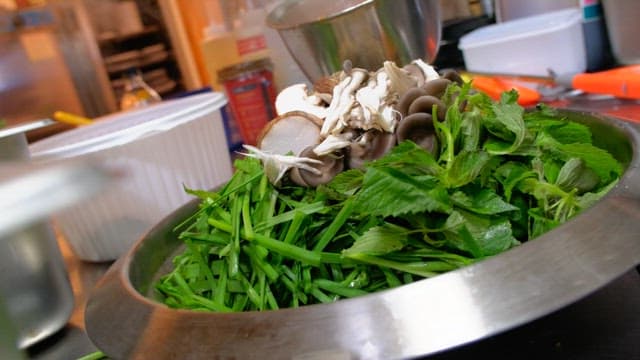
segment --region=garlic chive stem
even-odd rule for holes
[[[270,250],[278,253],[283,256],[314,266],[319,266],[321,263],[322,253],[307,250],[294,245],[288,244],[283,242],[261,234],[254,233],[252,237],[247,237],[245,233],[241,233],[241,237],[249,241],[254,241],[258,244]],[[231,233],[232,229],[232,225],[209,217],[208,223],[212,226],[222,231]]]
[[[354,297],[360,296],[368,294],[368,292],[360,289],[347,287],[335,282],[325,279],[316,279],[313,283],[320,289],[342,296],[349,298]]]
[[[353,198],[350,198],[344,202],[343,206],[327,229],[322,235],[317,244],[314,246],[313,251],[317,252],[321,252],[335,236],[338,231],[344,224],[348,219],[354,209],[354,202]]]
[[[281,241],[259,234],[254,234],[254,238],[249,240],[255,240],[259,244],[286,257],[314,266],[320,266],[321,262],[321,254],[301,248],[297,246],[285,243]]]
[[[289,244],[293,243],[296,238],[298,234],[298,231],[305,217],[304,212],[296,211],[293,218],[291,223],[288,229],[285,237],[284,242]]]
[[[253,228],[251,219],[250,196],[246,195],[243,197],[242,210],[242,216],[244,232],[248,237],[253,237]]]

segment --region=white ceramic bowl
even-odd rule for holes
[[[167,101],[142,109],[110,115],[96,120],[95,124],[74,129],[34,143],[29,147],[34,161],[54,161],[61,158],[82,157],[96,157],[96,161],[104,161],[106,165],[124,169],[125,175],[122,180],[91,200],[81,203],[62,212],[55,217],[55,222],[77,256],[81,259],[89,261],[104,261],[116,259],[122,254],[158,221],[193,197],[185,192],[184,187],[196,189],[209,189],[220,185],[230,179],[232,168],[223,123],[223,109],[227,101],[224,95],[219,93],[208,93]]]

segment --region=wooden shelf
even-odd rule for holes
[[[158,87],[157,91],[163,95],[179,91],[182,87],[179,71],[176,59],[172,49],[170,40],[165,32],[162,19],[154,15],[159,14],[158,0],[135,0],[140,13],[142,28],[136,27],[141,30],[129,33],[119,33],[117,28],[104,26],[103,28],[111,31],[96,34],[96,42],[100,51],[106,74],[109,79],[111,87],[116,99],[121,95],[126,72],[134,67],[144,75],[162,70],[165,81],[154,84]],[[151,79],[145,79],[148,83],[157,80],[157,76]]]
[[[165,51],[162,55],[154,56],[148,59],[143,59],[139,61],[131,61],[121,64],[117,64],[111,65],[107,67],[107,71],[109,75],[119,74],[131,68],[138,68],[142,70],[151,66],[158,64],[164,63],[173,59],[170,53]]]
[[[138,32],[126,34],[101,34],[97,36],[97,40],[99,44],[103,44],[113,42],[120,42],[139,37],[145,36],[150,34],[157,33],[160,29],[160,27],[156,25],[150,25],[152,26],[147,26],[142,30]]]

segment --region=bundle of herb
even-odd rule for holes
[[[437,154],[433,154],[408,141],[398,144],[388,155],[367,164],[364,170],[351,169],[340,174],[329,184],[314,189],[290,185],[285,181],[278,188],[270,184],[259,161],[252,158],[237,160],[234,177],[217,192],[186,190],[202,199],[199,211],[182,226],[180,235],[186,250],[174,259],[175,268],[155,285],[163,300],[170,307],[217,311],[242,311],[276,309],[337,300],[397,286],[459,268],[500,253],[536,237],[569,219],[595,202],[616,184],[623,167],[606,151],[593,145],[590,129],[582,124],[567,121],[545,105],[527,113],[516,103],[517,93],[507,91],[497,103],[480,93],[471,93],[467,84],[450,86],[443,98],[447,107],[446,117],[438,121],[435,108],[433,114],[438,144]]]

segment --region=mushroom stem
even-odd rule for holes
[[[296,167],[317,175],[321,175],[321,171],[313,166],[323,163],[319,160],[307,157],[300,157],[288,155],[271,154],[249,145],[242,145],[245,149],[249,150],[249,153],[243,153],[243,155],[261,160],[265,173],[272,184],[278,184],[286,172],[292,167]]]

